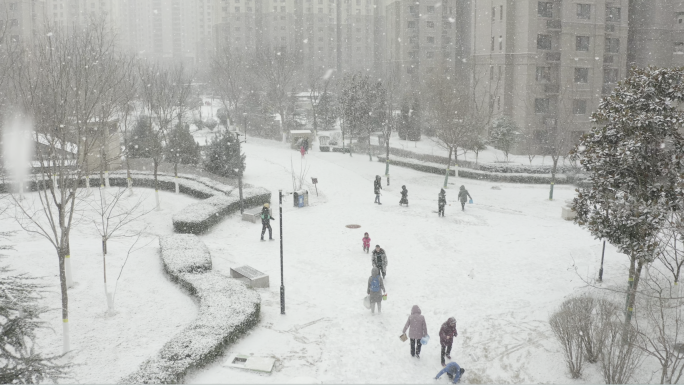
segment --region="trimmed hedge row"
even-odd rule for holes
[[[446,165],[442,166],[433,164],[421,163],[409,159],[399,160],[395,158],[390,158],[390,164],[393,165],[410,168],[418,171],[425,172],[442,175],[445,173],[445,169]],[[386,163],[386,157],[382,156],[377,156],[379,162]],[[449,176],[455,176],[455,170],[449,170]]]
[[[462,169],[458,169],[458,176],[463,178],[503,182],[527,184],[551,184],[551,175],[512,174],[492,173]],[[574,180],[565,175],[556,175],[555,184],[571,184]]]
[[[239,197],[222,195],[217,195],[199,202],[193,203],[172,216],[174,230],[179,233],[190,234],[202,234],[221,221],[223,218],[240,210],[240,206]],[[263,205],[265,203],[270,203],[271,199],[271,192],[265,189],[255,187],[243,188],[243,204],[245,208]]]
[[[239,281],[211,271],[211,257],[205,245],[194,235],[176,235],[160,238],[161,256],[165,271],[173,281],[184,287],[199,300],[200,305],[197,319],[166,343],[155,356],[147,360],[133,373],[121,379],[118,383],[125,384],[131,383],[154,384],[182,383],[188,372],[206,366],[222,355],[226,347],[243,335],[258,323],[260,312],[260,295]],[[178,251],[182,246],[183,252]]]

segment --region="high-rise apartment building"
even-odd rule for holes
[[[45,0],[0,0],[0,40],[0,44],[11,43],[29,42],[38,34],[42,33],[44,24],[45,4]]]
[[[62,28],[77,28],[94,20],[105,20],[112,27],[114,27],[114,9],[115,5],[114,0],[45,0],[46,6],[45,11],[45,15],[54,26]]]
[[[462,0],[426,0],[417,2],[413,0],[396,0],[387,5],[387,68],[400,76],[402,83],[417,86],[423,82],[426,76],[432,76],[435,72],[464,76],[460,70],[464,61],[468,61],[469,45],[467,41],[471,21],[470,2]]]
[[[532,130],[540,140],[547,131],[559,129],[578,135],[589,129],[590,113],[596,109],[601,98],[609,93],[620,79],[625,76],[627,68],[628,0],[550,0],[546,1],[528,0],[489,0],[474,2],[473,63],[473,78],[479,93],[487,95],[496,115],[511,117],[522,130]]]
[[[678,0],[634,0],[630,2],[629,17],[629,43],[628,64],[643,67],[652,65],[662,67],[679,67],[684,66],[684,1]]]

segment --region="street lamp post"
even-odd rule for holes
[[[283,262],[283,226],[282,201],[283,195],[282,190],[279,190],[279,211],[280,233],[280,250],[281,272],[280,300],[281,306],[281,314],[284,315],[285,313],[285,290],[284,285]]]
[[[243,113],[244,131],[245,138],[245,142],[246,144],[247,136],[247,113]]]
[[[601,282],[602,282],[603,273],[603,269],[605,250],[605,245],[606,243],[604,239],[603,244],[602,255],[601,262],[601,266],[599,272],[599,276],[598,281]]]
[[[243,186],[242,182],[243,174],[243,170],[240,164],[242,154],[241,153],[241,142],[239,136],[239,132],[236,135],[238,153],[237,155],[238,167],[237,171],[238,177],[239,197],[240,205],[240,209],[241,215],[244,214],[243,193]]]

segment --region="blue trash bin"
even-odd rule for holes
[[[298,198],[298,207],[302,208],[303,206],[304,208],[304,197],[303,195],[299,195]]]

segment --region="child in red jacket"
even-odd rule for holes
[[[369,253],[370,244],[371,240],[368,233],[366,233],[368,232],[364,233],[364,238],[362,238],[363,244],[363,250],[367,253]]]

